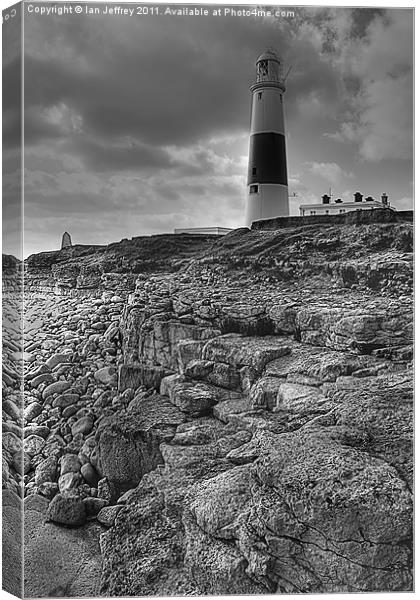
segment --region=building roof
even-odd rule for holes
[[[319,203],[303,204],[299,206],[299,210],[322,209],[349,209],[358,210],[362,209],[366,210],[371,209],[386,208],[395,211],[395,207],[391,206],[390,204],[386,205],[379,201],[375,200],[371,201],[367,201],[359,202],[351,201],[338,203],[334,202],[326,203]]]

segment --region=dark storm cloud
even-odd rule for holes
[[[252,20],[211,19],[211,28],[208,21],[191,18],[174,20],[159,17],[160,21],[123,20],[113,23],[109,30],[109,19],[81,19],[69,16],[59,41],[60,45],[72,48],[71,52],[54,52],[54,41],[50,46],[50,50],[31,57],[31,42],[27,47],[26,103],[28,107],[36,107],[38,111],[62,102],[66,104],[81,117],[83,130],[86,134],[112,138],[128,135],[135,137],[144,143],[165,144],[191,143],[211,133],[248,129],[249,109],[248,87],[253,78],[256,53],[268,45],[274,45],[280,49],[286,48],[291,31],[281,33],[276,22],[259,23]],[[305,77],[299,85],[302,91],[311,87],[311,78]],[[40,19],[38,36],[49,35]],[[326,86],[333,81],[325,72],[320,74]],[[312,68],[314,82],[318,71]]]
[[[78,193],[77,195],[67,192],[62,192],[59,194],[54,194],[49,197],[55,200],[54,215],[55,219],[69,214],[80,215],[90,219],[99,214],[108,200],[94,193]],[[35,217],[39,219],[51,217],[51,208],[50,203],[46,201],[47,196],[44,194],[38,194],[35,192],[31,194],[31,202],[26,203],[25,210],[25,217],[29,219]]]
[[[65,149],[73,153],[83,160],[86,166],[91,169],[97,171],[116,171],[133,170],[140,171],[150,169],[158,169],[172,167],[178,164],[166,151],[160,148],[137,143],[133,141],[125,141],[117,145],[113,145],[108,142],[95,140],[80,136],[69,143],[65,145]]]
[[[3,120],[3,147],[13,147],[19,144],[21,140],[21,63],[20,56],[15,56],[8,62],[3,65],[2,74],[3,81],[2,94]]]
[[[381,8],[364,8],[363,10],[357,9],[352,10],[352,25],[350,33],[353,37],[362,38],[366,35],[367,29],[374,19],[378,17],[384,17],[386,13],[386,10]]]

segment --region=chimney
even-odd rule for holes
[[[342,202],[341,198],[337,198],[335,201],[335,203],[342,203]]]
[[[354,201],[357,202],[362,202],[363,196],[360,192],[356,192],[354,195]]]
[[[388,196],[387,194],[383,193],[381,197],[382,204],[385,206],[387,206],[389,205]]]
[[[366,202],[373,202],[374,200],[374,198],[370,196],[369,196],[365,198]]]
[[[331,199],[329,195],[325,194],[322,197],[322,204],[328,204],[330,203],[330,199]]]

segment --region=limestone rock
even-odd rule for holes
[[[46,482],[53,482],[56,480],[57,472],[57,459],[51,456],[42,461],[36,466],[35,473],[35,482],[38,486]]]
[[[78,434],[81,434],[86,435],[90,433],[92,431],[94,424],[93,420],[89,417],[87,416],[79,419],[72,427],[72,435],[74,436]]]
[[[60,460],[60,475],[63,475],[67,473],[79,473],[81,465],[77,455],[73,454],[67,454],[62,456]]]
[[[61,493],[73,490],[78,487],[81,482],[81,478],[79,473],[68,472],[60,476],[58,480],[58,486]]]
[[[64,363],[71,362],[71,360],[73,355],[69,353],[63,354],[65,353],[58,353],[53,355],[48,359],[47,359],[45,363],[48,368],[52,370],[58,365]]]
[[[116,371],[114,367],[105,367],[95,372],[94,376],[97,381],[105,385],[110,385],[116,381]]]
[[[50,396],[57,393],[61,394],[72,386],[71,385],[70,383],[66,381],[57,381],[59,382],[52,383],[45,388],[42,394],[42,398],[45,400]]]
[[[59,408],[64,409],[75,404],[79,398],[79,394],[70,393],[66,393],[58,396],[52,401],[52,408]]]
[[[108,506],[101,509],[97,516],[97,521],[106,526],[111,527],[114,523],[117,516],[119,512],[123,507],[122,505],[116,505],[112,506]]]
[[[116,417],[106,422],[102,421],[99,426],[96,436],[101,474],[120,486],[131,486],[139,482],[143,474],[153,469],[163,461],[159,449],[160,443],[173,437],[176,427],[185,420],[183,414],[164,398],[156,394],[146,399],[138,409]]]
[[[86,520],[86,510],[85,505],[80,497],[66,494],[67,495],[59,493],[55,496],[49,505],[46,516],[49,521],[68,526],[80,526],[84,524]]]
[[[41,414],[42,410],[42,406],[41,404],[37,402],[32,402],[34,403],[29,404],[24,410],[23,414],[26,421],[30,422],[35,418]]]
[[[93,486],[96,486],[98,482],[98,475],[95,470],[93,466],[89,463],[86,463],[82,465],[81,470],[81,474],[86,482]]]
[[[38,454],[40,454],[45,444],[45,439],[37,435],[31,435],[25,439],[23,445],[24,450],[28,455],[32,457]]]

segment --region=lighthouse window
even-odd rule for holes
[[[256,176],[257,174],[257,169],[258,168],[254,167],[252,169],[252,176]]]
[[[262,98],[262,92],[258,92],[258,99],[261,100]]]
[[[266,76],[268,73],[268,60],[263,60],[259,62],[257,67],[258,75],[262,76]]]
[[[259,193],[258,192],[258,185],[251,185],[250,188],[250,192],[248,193],[253,194]]]

